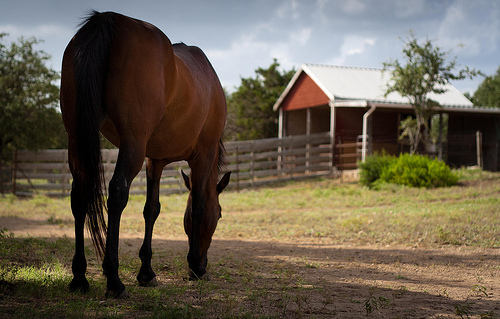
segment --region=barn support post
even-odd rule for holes
[[[482,169],[483,169],[483,165],[482,146],[482,135],[481,131],[478,130],[476,133],[476,149],[477,161],[477,165]]]
[[[311,108],[307,108],[306,111],[306,134],[307,138],[306,149],[306,155],[305,153],[306,161],[305,163],[306,173],[310,165],[309,158],[310,160],[310,144],[311,124]]]
[[[334,176],[335,172],[335,108],[334,101],[330,99],[329,103],[330,109],[330,130],[329,134],[330,140],[330,166],[331,176]]]
[[[440,112],[439,115],[439,125],[438,144],[438,160],[443,160],[443,136],[442,138],[443,132],[443,113]]]
[[[279,113],[278,130],[278,138],[280,138],[280,140],[283,136],[284,115],[283,109],[281,106],[279,109]]]
[[[283,145],[282,147],[283,141],[283,136],[286,135],[284,131],[284,127],[285,115],[282,107],[280,107],[279,110],[278,132],[279,143],[278,150],[277,167],[281,174],[283,158],[282,152],[283,154]]]
[[[376,106],[372,105],[370,109],[363,115],[362,139],[363,144],[362,147],[362,161],[364,164],[366,157],[367,153],[368,141],[368,132],[367,134],[368,128],[368,120],[372,113],[376,110]]]

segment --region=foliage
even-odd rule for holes
[[[416,143],[418,128],[418,123],[416,119],[415,119],[410,116],[409,115],[406,119],[401,121],[400,123],[400,127],[401,133],[398,139],[398,140],[411,147]]]
[[[389,167],[397,159],[394,157],[389,155],[381,154],[383,155],[376,154],[372,156],[367,156],[364,163],[362,162],[359,163],[360,175],[360,183],[365,186],[372,187],[374,182],[381,178],[380,177],[383,171]]]
[[[495,75],[486,77],[475,92],[472,98],[472,102],[477,106],[492,107],[500,107],[500,66],[497,70]]]
[[[417,125],[413,134],[415,135],[414,142],[410,150],[412,154],[416,152],[421,139],[423,129],[426,128],[429,118],[435,110],[439,106],[438,102],[430,98],[431,93],[438,94],[442,94],[446,92],[445,85],[451,80],[460,80],[473,77],[480,74],[480,72],[466,67],[462,68],[455,72],[458,66],[455,58],[447,62],[450,53],[435,45],[432,40],[428,39],[420,44],[412,31],[410,31],[409,37],[404,43],[403,49],[404,63],[397,60],[391,60],[383,63],[384,71],[390,70],[392,81],[387,85],[386,96],[393,92],[397,92],[402,96],[407,99],[412,106],[416,116]]]
[[[228,97],[228,117],[225,134],[228,140],[243,140],[268,138],[277,136],[278,126],[278,118],[277,113],[272,109],[275,103],[293,76],[296,70],[284,71],[279,71],[279,64],[275,58],[273,62],[267,69],[259,68],[255,70],[256,77],[242,78],[240,87]]]
[[[448,114],[444,114],[440,113],[433,116],[432,116],[431,120],[431,124],[429,137],[433,144],[438,144],[440,137],[443,142],[447,141],[448,124],[448,120],[449,118]],[[439,136],[440,132],[441,130],[441,137]],[[440,131],[440,127],[441,125],[441,129]]]
[[[430,188],[451,186],[457,184],[458,180],[458,176],[451,171],[450,167],[443,162],[435,159],[431,159],[425,156],[405,154],[403,154],[391,165],[384,169],[380,177],[381,180],[392,184],[404,185],[412,187],[421,187]]]
[[[360,164],[360,182],[364,185],[373,188],[379,187],[384,183],[403,185],[413,187],[421,187],[430,188],[451,186],[457,184],[458,178],[444,162],[435,159],[431,159],[425,156],[417,155],[403,154],[397,158],[386,155],[376,155],[367,157],[365,162]]]
[[[21,38],[17,43],[13,42],[9,47],[0,42],[0,154],[4,154],[9,149],[18,148],[35,149],[61,147],[65,146],[65,135],[60,114],[57,110],[59,95],[59,89],[54,82],[60,78],[57,72],[47,67],[46,63],[51,57],[44,52],[38,51],[33,47],[41,41],[34,38],[27,39]],[[1,39],[7,34],[0,34]]]

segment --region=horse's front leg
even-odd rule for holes
[[[137,277],[140,286],[157,286],[158,284],[156,277],[151,265],[152,252],[151,243],[154,224],[160,212],[159,192],[160,180],[163,169],[166,163],[161,161],[157,161],[147,158],[147,198],[143,214],[145,222],[145,232],[143,244],[140,250],[139,255],[142,263],[141,268]]]
[[[128,152],[121,149],[120,150],[115,171],[109,185],[109,193],[107,205],[108,207],[108,227],[106,245],[106,251],[103,263],[103,269],[104,273],[107,278],[107,284],[106,297],[117,298],[122,298],[128,295],[123,284],[120,279],[118,274],[119,262],[118,257],[120,221],[122,213],[128,202],[129,192],[130,185],[133,179],[141,169],[144,157],[134,156],[134,154],[143,154],[140,152]]]
[[[184,221],[185,232],[188,236],[189,244],[189,251],[187,256],[187,260],[189,265],[189,273],[190,279],[200,279],[206,274],[207,260],[207,251],[210,244],[212,235],[216,227],[208,227],[207,220],[211,220],[211,218],[206,218],[206,204],[208,183],[212,174],[215,174],[215,182],[217,178],[217,169],[215,161],[215,156],[208,156],[204,158],[199,158],[195,161],[189,163],[191,170],[191,177],[184,176],[185,183],[190,192],[185,214]],[[213,190],[215,193],[215,185],[213,185]]]

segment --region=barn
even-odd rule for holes
[[[380,69],[311,64],[302,64],[273,107],[279,114],[279,137],[329,132],[335,161],[334,166],[343,169],[356,168],[358,161],[377,151],[396,155],[407,150],[407,146],[399,141],[401,120],[413,115],[413,110],[407,100],[395,92],[384,96],[391,74]],[[442,157],[449,164],[456,167],[481,164],[487,170],[496,171],[500,170],[499,152],[500,130],[500,109],[476,107],[452,85],[447,84],[445,93],[429,96],[442,106],[435,110],[442,128],[447,121],[447,127],[437,143],[426,143],[419,152]]]

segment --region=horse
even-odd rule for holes
[[[131,183],[146,161],[147,193],[143,214],[145,222],[145,235],[139,254],[142,263],[137,278],[140,286],[157,286],[156,275],[151,266],[152,251],[151,244],[153,228],[160,212],[159,189],[162,170],[169,163],[182,160],[187,161],[191,170],[190,175],[182,174],[189,196],[184,218],[184,227],[189,241],[188,262],[190,279],[203,279],[206,272],[208,250],[221,213],[219,195],[229,183],[230,172],[226,172],[219,181],[224,165],[224,149],[222,137],[227,111],[225,94],[211,63],[200,48],[183,44],[172,44],[167,36],[152,24],[116,13],[92,11],[84,20],[64,51],[61,72],[60,103],[63,121],[68,135],[68,162],[73,179],[71,193],[71,208],[75,223],[75,252],[72,262],[73,278],[69,287],[71,291],[88,291],[89,283],[85,276],[87,264],[84,252],[84,225],[87,224],[96,253],[102,260],[102,268],[107,280],[106,297],[126,297],[127,292],[118,275],[119,228],[122,211],[127,205]],[[104,196],[104,179],[99,132],[119,149],[116,166],[108,186],[107,201]],[[105,209],[108,214],[107,227],[104,215]]]

